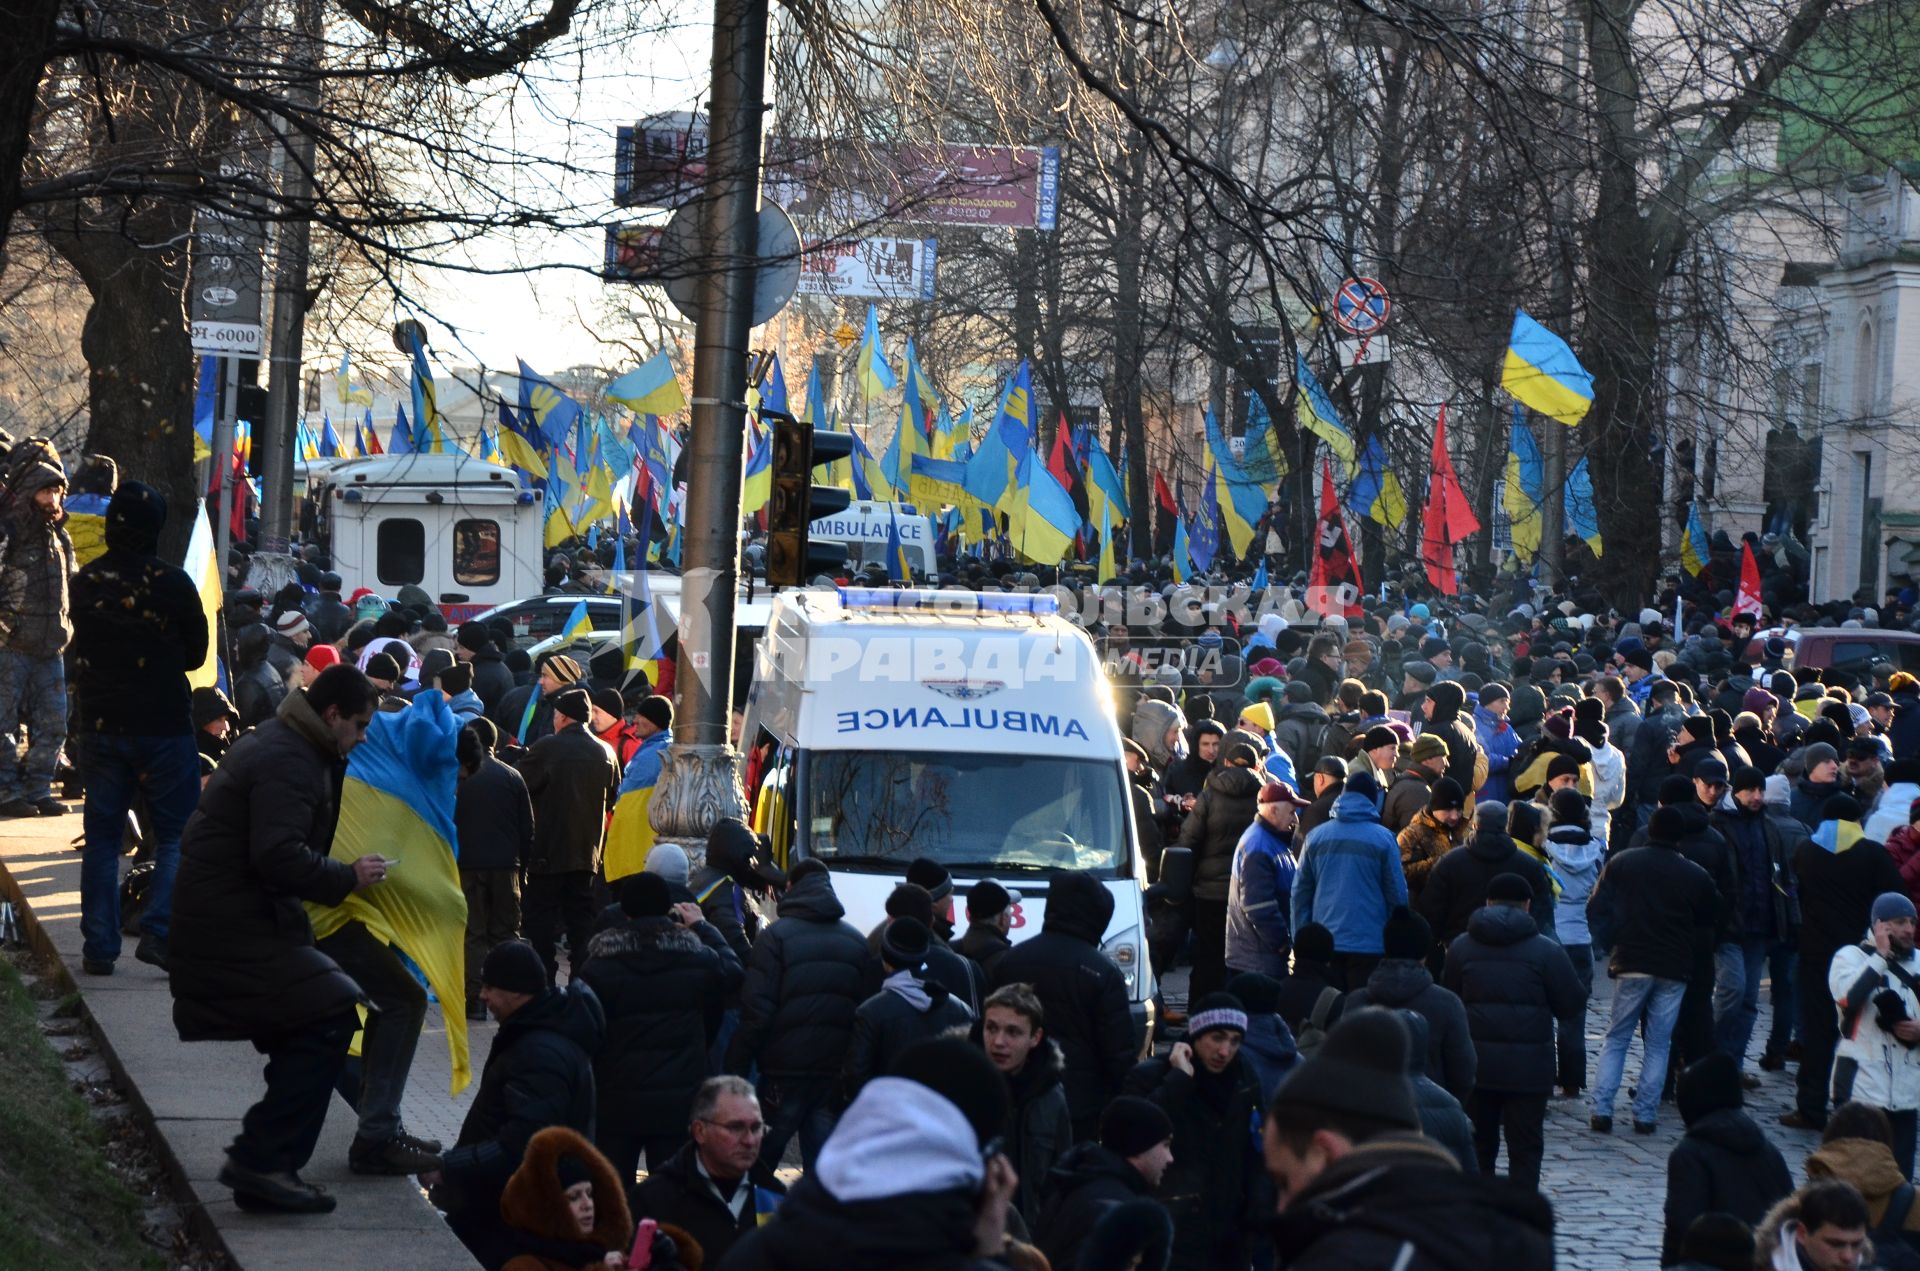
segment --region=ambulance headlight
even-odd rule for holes
[[[1130,993],[1136,986],[1141,955],[1140,942],[1140,931],[1138,927],[1131,927],[1103,941],[1102,952],[1119,967]]]

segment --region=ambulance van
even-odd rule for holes
[[[965,930],[965,894],[976,880],[992,877],[1020,895],[1009,936],[1016,943],[1042,929],[1050,882],[1071,871],[1097,878],[1115,899],[1102,947],[1125,977],[1139,1039],[1151,1039],[1156,985],[1146,957],[1145,882],[1112,693],[1091,641],[1058,613],[1052,596],[953,591],[818,588],[777,595],[757,650],[743,733],[759,753],[752,796],[756,828],[768,833],[783,864],[816,857],[829,865],[848,920],[864,933],[885,919],[885,900],[917,856],[943,863],[955,879],[955,925]]]

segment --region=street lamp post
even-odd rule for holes
[[[758,238],[763,102],[768,44],[768,0],[715,0],[707,178],[701,209],[701,270],[695,354],[677,669],[674,737],[650,810],[650,823],[663,838],[701,840],[717,819],[741,815],[744,807],[730,734],[745,425],[745,392]]]

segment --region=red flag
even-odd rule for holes
[[[1056,430],[1053,448],[1047,462],[1047,469],[1065,490],[1071,491],[1073,487],[1072,466],[1069,456],[1070,447],[1068,441],[1069,425],[1063,414]]]
[[[1445,442],[1445,404],[1441,404],[1430,458],[1431,478],[1422,531],[1422,554],[1429,582],[1444,595],[1458,594],[1458,583],[1453,561],[1453,547],[1481,528],[1453,469]]]
[[[1333,484],[1330,459],[1323,462],[1319,518],[1306,602],[1309,608],[1325,616],[1340,614],[1352,619],[1365,614],[1359,602],[1363,584]]]
[[[1734,606],[1734,615],[1751,614],[1757,627],[1763,612],[1761,592],[1760,572],[1753,549],[1752,541],[1743,541],[1739,583]]]
[[[384,449],[375,429],[369,428],[365,432],[366,453],[370,456],[384,454]]]
[[[1174,497],[1165,482],[1162,474],[1156,471],[1154,475],[1154,491],[1156,500],[1159,506],[1169,515],[1178,516],[1178,510]]]

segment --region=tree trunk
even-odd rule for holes
[[[19,202],[23,168],[31,143],[31,125],[55,22],[61,6],[56,0],[0,0],[0,28],[8,32],[10,53],[0,54],[0,274],[5,270],[5,246]]]

